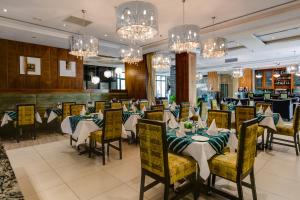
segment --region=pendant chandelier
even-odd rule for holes
[[[220,37],[216,37],[214,38],[210,38],[204,41],[202,45],[202,54],[203,58],[217,58],[225,56],[226,52],[226,42],[225,38]],[[214,27],[215,25],[215,21],[216,17],[212,17],[213,22],[212,26]]]
[[[97,76],[92,76],[91,78],[91,82],[96,85],[97,84],[99,84],[100,80],[101,79]]]
[[[164,71],[169,69],[171,65],[171,59],[168,53],[164,53],[160,52],[161,53],[156,53],[152,58],[152,67],[157,70],[162,71]]]
[[[241,78],[243,75],[243,69],[241,68],[236,68],[238,69],[234,69],[232,73],[233,78]]]
[[[111,78],[112,76],[112,72],[110,70],[106,70],[105,72],[104,70],[104,76],[107,78]]]
[[[117,20],[116,31],[121,38],[128,39],[132,41],[143,41],[154,38],[158,33],[158,22],[157,11],[156,7],[152,4],[147,2],[141,1],[130,1],[119,5],[116,10]]]
[[[74,55],[74,56],[84,58],[97,56],[99,51],[99,40],[95,37],[90,35],[86,35],[84,32],[84,34],[80,34],[74,35],[70,37],[70,50],[69,54]],[[86,10],[82,10],[82,13],[83,17],[82,16],[83,21],[85,21]],[[86,24],[84,23],[83,26],[86,27]]]
[[[169,47],[171,51],[175,51],[176,53],[189,52],[194,51],[195,49],[200,47],[200,36],[199,34],[200,30],[199,26],[190,24],[185,24],[185,11],[184,7],[185,3],[185,0],[182,0],[183,4],[182,11],[183,9],[183,24],[178,26],[176,26],[170,29],[168,33],[169,43]]]
[[[133,64],[137,64],[139,62],[143,60],[142,49],[135,44],[132,44],[125,49],[121,49],[121,53],[122,61],[125,63]]]

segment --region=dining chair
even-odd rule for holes
[[[271,93],[264,93],[264,99],[267,100],[271,99]]]
[[[63,119],[67,118],[66,117],[71,115],[70,108],[70,106],[76,104],[76,102],[62,102],[62,109],[63,115]]]
[[[231,129],[231,113],[230,111],[214,110],[208,110],[208,114],[207,125],[209,126],[215,118],[216,125],[218,128],[222,128]]]
[[[211,173],[208,182],[208,186],[209,190],[218,194],[224,196],[229,199],[236,199],[243,200],[243,193],[242,186],[247,186],[245,187],[251,188],[252,192],[253,199],[257,200],[254,172],[254,165],[256,153],[256,149],[257,131],[258,126],[257,119],[251,119],[242,123],[241,130],[238,139],[238,148],[237,152],[225,152],[224,154],[216,155],[209,160],[209,167]],[[215,184],[216,176],[217,176],[235,183],[237,183],[238,197],[232,195],[222,190],[215,188]],[[243,181],[250,174],[250,184]]]
[[[294,147],[296,152],[297,157],[299,155],[300,145],[299,135],[300,125],[300,106],[297,106],[295,110],[295,111],[292,124],[288,124],[286,123],[277,125],[276,128],[276,132],[272,132],[270,136],[270,141],[267,141],[267,147],[268,145],[271,149],[272,148],[272,144],[276,144],[285,146]],[[290,137],[293,137],[293,140],[289,140],[281,138],[275,137],[274,136],[274,135],[278,135]],[[291,143],[293,144],[288,144]]]
[[[197,165],[195,161],[190,157],[178,155],[172,153],[168,153],[168,149],[166,141],[166,124],[163,122],[144,119],[138,119],[138,128],[137,130],[140,136],[140,148],[141,170],[140,196],[139,199],[142,200],[144,199],[144,192],[145,192],[160,183],[164,184],[164,200],[168,200],[170,187],[174,185],[175,183],[184,179],[189,179],[193,185],[192,187],[187,187],[187,191],[181,191],[178,195],[176,199],[182,198],[184,196],[189,192],[193,192],[195,200],[198,196],[197,190],[200,188],[196,188],[196,179]],[[151,183],[145,186],[145,181],[146,175],[150,177],[155,180]]]
[[[168,99],[162,99],[161,102],[164,106],[164,109],[167,109],[169,107],[169,103]]]
[[[218,110],[219,108],[218,109],[218,104],[216,99],[212,99],[211,102],[211,109],[214,110]]]
[[[224,111],[228,111],[229,109],[228,110],[228,105],[226,104],[220,104],[220,109]]]
[[[15,125],[17,129],[16,135],[16,139],[19,144],[20,138],[21,133],[22,135],[23,129],[29,128],[31,128],[34,129],[30,131],[33,138],[36,139],[36,126],[35,113],[36,111],[35,104],[20,104],[16,106],[17,108],[17,117]]]
[[[179,117],[179,121],[185,121],[189,120],[189,115],[190,103],[188,102],[183,102],[180,104]]]
[[[99,112],[101,109],[102,114],[104,112],[106,104],[106,101],[95,101],[95,112]]]
[[[151,107],[151,110],[159,110],[164,111],[164,105],[160,104],[156,105],[152,105]]]
[[[122,103],[120,102],[112,102],[111,105],[111,109],[118,109],[122,108]]]
[[[145,119],[154,120],[163,121],[164,111],[160,110],[152,110],[150,111],[146,111],[144,112],[145,116]]]
[[[83,108],[85,109],[86,108],[86,104],[73,104],[75,105],[70,105],[70,114],[73,115],[80,115],[81,112]]]
[[[139,102],[139,110],[141,110],[145,107],[147,110],[149,107],[149,101],[147,100],[142,100],[140,101]]]
[[[98,131],[93,132],[90,134],[90,138],[89,147],[90,145],[89,155],[91,158],[91,154],[94,153],[102,155],[102,161],[104,166],[105,164],[105,153],[109,158],[109,148],[111,147],[116,150],[119,151],[119,156],[121,160],[122,158],[122,144],[121,140],[122,130],[122,109],[107,109],[105,110],[104,111],[104,119],[103,125],[104,123],[103,129]],[[115,142],[117,141],[120,145],[116,146],[110,143]],[[97,148],[97,143],[101,144],[101,148]],[[105,144],[107,144],[107,151],[105,151]]]
[[[125,100],[125,99],[121,100],[121,103],[123,107],[125,105],[128,110],[130,106],[130,100],[126,100],[128,99]]]
[[[280,93],[280,98],[283,99],[287,99],[288,98],[288,94],[286,93]]]
[[[261,106],[263,109],[264,112],[269,106],[272,111],[273,109],[273,104],[270,102],[256,102],[255,105],[257,113],[258,112]]]

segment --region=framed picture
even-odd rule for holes
[[[40,58],[32,57],[30,57],[20,56],[20,74],[33,75],[41,75],[41,62]]]
[[[59,64],[60,76],[69,77],[76,77],[76,62],[74,61],[59,60]]]

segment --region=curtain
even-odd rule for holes
[[[155,69],[152,68],[152,58],[154,54],[155,53],[149,53],[143,56],[145,56],[146,63],[146,67],[148,76],[147,83],[147,97],[150,104],[154,103],[155,105],[155,73]]]

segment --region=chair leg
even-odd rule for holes
[[[119,149],[120,156],[121,161],[122,159],[122,142],[120,138],[119,143],[119,147],[120,151]]]
[[[18,144],[20,141],[20,135],[21,129],[20,128],[16,130],[16,138]]]
[[[102,155],[103,153],[102,157],[103,165],[105,165],[105,145],[102,141],[102,148],[101,146],[102,150]]]
[[[144,190],[145,178],[145,174],[143,170],[142,169],[141,178],[140,189],[140,193],[139,200],[143,200],[144,194]]]
[[[237,183],[238,196],[239,200],[243,200],[243,193],[241,180],[238,180]]]
[[[298,151],[298,147],[297,142],[298,144],[297,140],[297,136],[295,133],[294,137],[294,141],[296,154],[298,156],[299,155]]]
[[[212,174],[212,184],[213,188],[215,185],[216,175],[214,174]]]
[[[299,152],[300,150],[300,141],[299,134],[297,134],[298,146]]]
[[[164,188],[164,200],[168,200],[169,198],[169,191],[170,187],[169,183],[165,183]]]
[[[70,134],[70,144],[72,147],[72,136]]]
[[[256,185],[255,184],[254,169],[253,169],[250,174],[251,188],[252,190],[253,200],[257,200]]]
[[[269,150],[272,150],[273,136],[275,134],[271,133],[270,138],[269,146]]]
[[[93,142],[91,138],[89,140],[89,158],[91,158],[92,146],[92,144]]]
[[[262,137],[262,145],[261,143],[262,147],[263,152],[264,151],[265,145],[265,136],[263,132]]]
[[[208,186],[207,194],[210,194],[211,192],[211,180],[212,174],[210,174],[207,180],[207,188]]]

